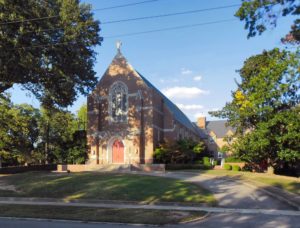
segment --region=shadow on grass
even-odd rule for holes
[[[90,172],[86,173],[56,174],[45,172],[30,172],[28,173],[18,174],[2,177],[0,179],[10,185],[14,185],[19,192],[6,192],[4,195],[0,190],[0,196],[38,197],[57,198],[63,198],[67,200],[78,199],[114,200],[131,201],[137,201],[147,203],[170,202],[175,202],[199,204],[214,205],[216,201],[210,192],[194,184],[168,178],[127,174],[117,173],[94,173]]]

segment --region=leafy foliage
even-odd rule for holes
[[[77,126],[77,118],[69,112],[56,109],[44,109],[38,110],[27,104],[15,105],[11,103],[10,98],[7,94],[0,97],[0,162],[7,166],[12,165],[51,163],[56,162],[63,163],[67,162],[74,163],[84,163],[87,158],[86,137],[85,131],[78,131]]]
[[[241,81],[238,85],[238,89],[232,93],[233,100],[225,105],[221,111],[211,113],[216,116],[229,119],[229,124],[237,128],[236,135],[237,139],[232,143],[231,148],[235,153],[236,156],[247,162],[257,164],[266,163],[271,166],[276,167],[285,162],[295,163],[299,162],[300,156],[300,109],[299,104],[300,98],[299,53],[292,54],[286,51],[281,51],[276,49],[269,51],[265,51],[261,54],[249,58],[240,71]]]
[[[102,39],[99,35],[100,30],[98,21],[94,20],[90,5],[84,4],[80,4],[78,0],[71,1],[55,0],[50,1],[34,0],[23,1],[19,0],[11,1],[5,0],[0,2],[0,78],[0,93],[2,93],[16,84],[20,85],[31,92],[46,105],[50,107],[54,105],[65,107],[73,103],[78,93],[86,94],[96,85],[96,80],[95,73],[93,69],[96,54],[93,48],[97,45],[101,44]],[[29,20],[33,18],[42,18],[47,17],[39,20]]]
[[[250,1],[246,0],[242,0],[242,5],[236,13],[236,15],[241,20],[245,21],[245,29],[249,30],[248,38],[256,36],[258,34],[262,34],[266,30],[268,26],[275,27],[279,16],[296,15],[297,17],[300,13],[300,8],[299,1],[295,0],[254,0]],[[286,42],[299,44],[300,40],[300,20],[296,19],[291,27],[291,32],[281,41]]]
[[[167,164],[172,164],[189,163],[193,162],[197,157],[197,155],[201,154],[205,150],[205,146],[203,142],[195,142],[192,140],[187,139],[183,140],[179,140],[173,144],[162,144],[157,148],[155,149],[154,154],[155,161]]]
[[[224,169],[227,170],[232,170],[232,166],[229,164],[224,164]]]
[[[241,171],[241,170],[240,166],[236,165],[233,165],[232,167],[232,171]]]

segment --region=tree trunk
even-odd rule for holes
[[[0,168],[2,168],[2,157],[0,155]]]

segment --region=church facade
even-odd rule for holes
[[[128,63],[127,59],[120,53],[120,47],[118,47],[118,51],[112,62],[97,85],[95,90],[88,97],[88,117],[87,136],[89,148],[89,159],[87,164],[136,164],[153,163],[153,152],[160,142],[173,142],[179,139],[190,138],[196,140],[200,140],[198,127],[187,118],[183,112]]]

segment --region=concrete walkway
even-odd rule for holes
[[[295,216],[300,216],[300,211],[286,210],[262,209],[254,209],[232,208],[211,207],[191,206],[186,206],[164,205],[135,204],[121,203],[123,204],[112,203],[108,203],[90,202],[92,201],[84,202],[85,201],[77,202],[64,202],[63,200],[59,201],[58,199],[46,199],[44,200],[40,198],[39,199],[35,198],[25,199],[27,198],[17,198],[11,197],[6,199],[4,198],[0,198],[0,204],[17,205],[22,205],[57,206],[63,206],[82,207],[105,208],[130,209],[143,209],[166,210],[191,211],[203,211],[217,213],[227,213],[250,214],[263,214],[276,216],[280,215]]]
[[[218,206],[226,208],[254,209],[263,209],[286,210],[299,210],[300,206],[296,203],[283,197],[280,197],[280,195],[272,194],[269,190],[270,187],[256,186],[243,180],[238,177],[234,177],[214,176],[205,174],[190,172],[168,172],[164,173],[143,173],[144,175],[148,175],[165,177],[179,179],[187,182],[191,182],[199,185],[211,191],[218,202]]]
[[[185,227],[197,228],[201,227],[210,228],[222,227],[231,228],[251,228],[255,227],[264,228],[272,228],[276,227],[285,228],[300,228],[299,218],[295,216],[285,216],[257,215],[245,215],[230,213],[218,213],[216,214],[211,214],[208,218],[192,223],[173,225],[166,225],[162,227],[178,228]],[[91,223],[76,221],[69,221],[42,219],[27,219],[5,218],[0,218],[0,227],[11,228],[19,227],[26,228],[94,228],[131,228],[146,227],[144,228],[153,227],[161,227],[159,226],[152,225],[130,224],[106,223]]]

